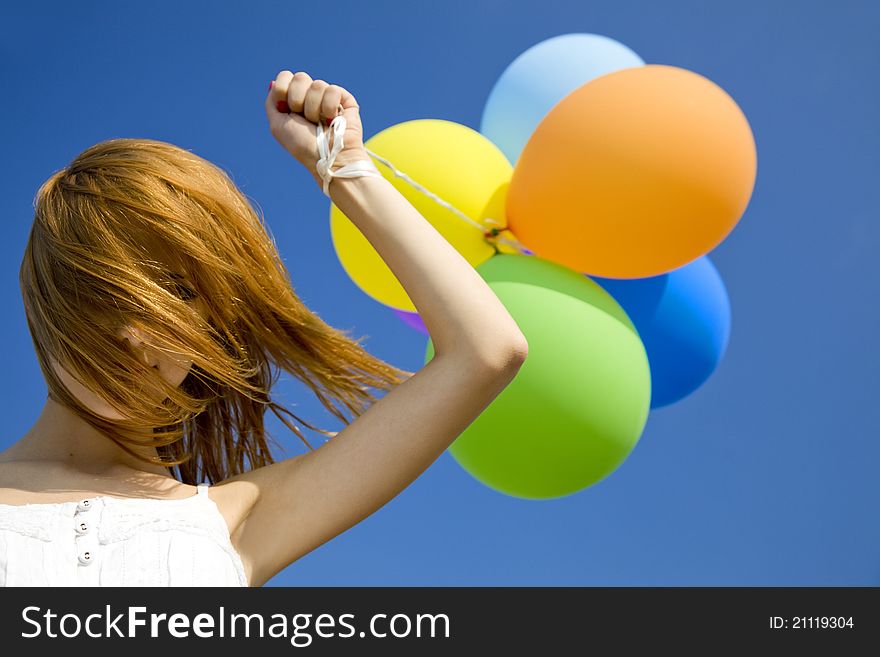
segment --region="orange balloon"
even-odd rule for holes
[[[562,99],[543,119],[527,143],[515,167],[506,199],[507,227],[535,254],[583,273],[611,278],[640,278],[666,273],[705,255],[725,239],[744,213],[754,186],[757,163],[755,142],[749,124],[735,101],[715,83],[691,71],[666,65],[649,65],[617,71],[592,80]]]

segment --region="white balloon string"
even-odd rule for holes
[[[320,120],[317,125],[317,145],[319,156],[316,166],[317,172],[323,182],[323,193],[329,197],[329,185],[333,177],[348,178],[367,176],[381,176],[374,164],[368,160],[361,160],[353,162],[333,171],[332,167],[336,158],[343,148],[344,144],[343,137],[347,125],[344,116],[340,113],[332,120],[329,130],[325,132]],[[332,148],[328,144],[328,134],[332,135]]]
[[[336,157],[343,147],[343,136],[346,129],[346,121],[341,112],[332,121],[329,129],[326,133],[319,121],[317,127],[317,141],[319,156],[317,171],[323,182],[324,193],[329,197],[329,184],[333,177],[351,178],[365,176],[382,176],[371,160],[359,160],[335,170],[331,169]],[[498,221],[488,217],[483,219],[481,223],[474,220],[448,202],[435,194],[398,169],[388,160],[365,148],[370,156],[391,170],[393,175],[401,179],[415,189],[451,212],[457,217],[479,230],[486,241],[493,245],[498,252],[497,243],[505,244],[526,255],[534,253],[517,240],[500,235],[507,228]],[[328,147],[328,133],[332,134],[333,142],[332,147]]]
[[[500,236],[500,233],[507,228],[495,219],[487,217],[482,220],[482,224],[474,220],[448,202],[426,188],[398,169],[388,160],[367,149],[367,153],[382,164],[390,169],[393,175],[401,179],[418,191],[453,213],[457,217],[476,228],[483,234],[485,240],[494,246],[500,243],[505,244],[523,253],[533,253],[516,239]]]

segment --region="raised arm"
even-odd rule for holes
[[[378,510],[419,476],[462,432],[511,381],[527,355],[527,343],[517,325],[479,274],[388,181],[380,177],[334,178],[329,187],[331,199],[364,234],[406,290],[431,334],[436,356],[416,374],[387,393],[329,441],[314,451],[233,477],[215,488],[219,496],[235,494],[245,509],[232,537],[243,558],[253,586],[262,584],[291,563]],[[338,102],[358,123],[356,102],[343,89]],[[306,94],[304,116],[314,124],[325,115],[308,114],[309,102]],[[369,158],[365,152],[349,151],[346,162]],[[293,75],[283,71],[275,83],[292,82]],[[325,106],[335,109],[333,97]],[[321,88],[309,82],[309,90]]]

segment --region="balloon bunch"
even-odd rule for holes
[[[514,380],[448,449],[457,462],[476,479],[501,493],[529,499],[557,498],[583,489],[606,477],[628,457],[642,434],[650,410],[679,401],[699,388],[714,372],[726,348],[730,329],[730,306],[723,281],[706,254],[724,240],[743,215],[755,185],[756,146],[745,116],[731,97],[711,80],[679,67],[645,64],[631,49],[609,38],[591,33],[554,36],[526,51],[508,66],[491,90],[478,132],[454,122],[428,118],[393,125],[365,143],[383,174],[482,275],[529,340],[529,356]],[[360,231],[333,205],[330,218],[333,243],[344,269],[359,287],[415,329],[427,332],[406,292]],[[425,360],[435,354],[429,337]]]

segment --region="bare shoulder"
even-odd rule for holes
[[[182,483],[171,477],[137,470],[125,466],[99,467],[87,469],[58,460],[44,459],[39,460],[18,459],[14,460],[0,460],[0,503],[9,504],[48,503],[60,503],[98,496],[125,498],[182,499],[196,494],[196,487]]]
[[[40,496],[58,486],[58,478],[54,468],[50,467],[37,468],[28,463],[24,463],[16,461],[0,461],[0,503],[7,504],[24,504],[41,501]]]
[[[226,521],[233,545],[237,548],[237,540],[245,520],[258,498],[258,487],[242,475],[237,475],[211,486],[208,491],[209,497],[217,506]]]

